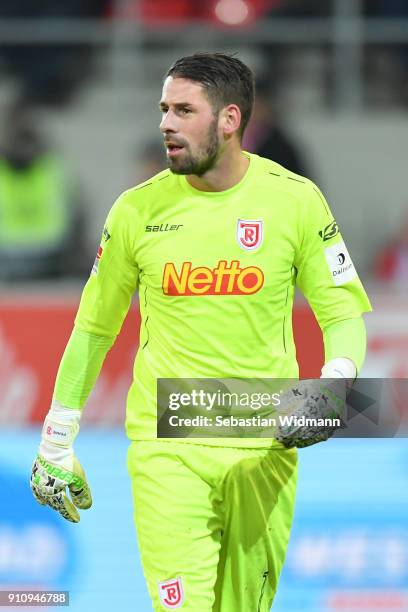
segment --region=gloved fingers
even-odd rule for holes
[[[46,505],[47,503],[43,497],[39,492],[37,489],[35,484],[30,479],[30,485],[33,495],[38,503],[42,505]]]
[[[285,438],[277,438],[279,442],[280,442],[288,449],[296,447],[296,440]]]
[[[327,440],[329,436],[323,436],[321,437],[315,437],[307,439],[305,438],[296,439],[296,438],[284,439],[278,440],[288,449],[296,447],[299,448],[304,448]]]
[[[325,441],[333,434],[334,430],[330,428],[320,429],[316,428],[312,429],[301,426],[296,427],[286,426],[285,427],[281,427],[276,438],[281,443],[287,448],[294,448],[292,447],[302,448],[313,445],[320,442]]]
[[[78,523],[80,520],[80,515],[67,495],[65,489],[63,489],[57,493],[46,497],[46,501],[49,506],[61,514],[62,517],[71,522]]]
[[[75,506],[81,509],[89,509],[92,505],[92,497],[90,488],[87,481],[85,473],[78,459],[75,456],[74,461],[74,472],[77,478],[74,481],[70,483],[69,488],[72,500]]]
[[[47,505],[58,512],[67,520],[77,523],[80,519],[79,514],[74,506],[67,496],[64,488],[53,494],[40,494],[36,486],[31,481],[30,485],[36,501],[42,505]]]
[[[299,440],[297,444],[298,449],[299,448],[303,448],[319,443],[323,442],[328,440],[330,436],[325,434],[323,434],[319,436],[315,436],[312,438]]]
[[[77,507],[81,509],[89,509],[92,505],[92,499],[91,492],[89,486],[85,480],[81,488],[76,488],[73,484],[69,486],[71,496],[73,504]]]

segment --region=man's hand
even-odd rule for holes
[[[76,507],[83,509],[88,509],[92,504],[92,500],[90,490],[86,480],[85,474],[81,466],[76,457],[73,457],[73,470],[67,470],[46,460],[39,454],[33,464],[30,485],[35,499],[42,505],[48,505],[57,511],[66,519],[72,522],[80,522],[80,517]],[[69,498],[66,491],[67,485],[71,495],[72,501]]]
[[[281,407],[286,415],[292,419],[291,424],[279,425],[276,437],[287,448],[297,447],[301,448],[325,441],[340,427],[344,427],[344,412],[346,404],[346,398],[350,381],[342,379],[329,379],[307,380],[301,381],[298,386],[285,393],[281,399]],[[301,416],[312,420],[323,419],[340,419],[340,425],[327,424],[321,425],[310,423],[302,424]]]
[[[76,508],[87,509],[92,505],[91,493],[83,469],[73,452],[72,444],[79,429],[80,412],[54,404],[45,419],[39,453],[33,464],[30,485],[35,498],[41,505],[48,505],[57,511],[66,519],[72,522],[79,522],[80,517]],[[71,497],[71,500],[67,494],[67,486]]]

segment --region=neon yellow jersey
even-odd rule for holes
[[[134,379],[128,395],[126,426],[130,439],[156,438],[156,378],[268,377],[298,378],[298,368],[292,331],[292,307],[296,283],[307,298],[322,328],[338,321],[360,316],[362,312],[371,310],[370,304],[324,197],[311,181],[288,171],[276,163],[249,153],[250,163],[246,174],[238,184],[223,192],[202,192],[192,187],[185,177],[163,171],[148,181],[123,193],[115,203],[108,216],[93,272],[84,290],[76,320],[77,328],[97,335],[114,336],[119,332],[134,292],[138,287],[142,322],[139,347],[134,366]],[[227,446],[270,446],[270,440],[225,440]],[[205,443],[219,445],[221,440],[207,439]]]

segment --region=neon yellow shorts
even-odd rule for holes
[[[135,508],[135,521],[142,563],[154,610],[182,609],[193,612],[265,612],[270,609],[286,554],[293,514],[297,474],[297,450],[268,449],[226,448],[159,440],[132,442],[128,455],[128,469],[131,477]]]

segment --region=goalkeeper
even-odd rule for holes
[[[297,474],[297,448],[329,437],[331,430],[281,428],[275,439],[253,438],[158,439],[156,434],[157,378],[299,378],[291,320],[296,284],[308,299],[323,332],[325,348],[324,377],[353,380],[361,367],[365,352],[365,327],[361,314],[372,309],[326,200],[312,181],[290,172],[278,164],[241,150],[241,140],[252,110],[254,92],[252,71],[238,59],[224,54],[197,54],[177,60],[166,73],[160,104],[162,133],[169,168],[120,196],[109,213],[92,273],[83,291],[75,325],[59,367],[51,408],[45,420],[39,452],[33,467],[31,486],[38,501],[57,509],[65,519],[78,523],[81,510],[91,506],[91,493],[83,471],[72,449],[81,413],[107,353],[120,330],[135,291],[139,289],[141,316],[140,344],[135,361],[133,381],[127,398],[126,429],[130,441],[128,464],[135,505],[135,523],[145,577],[155,610],[182,608],[187,612],[265,612],[270,610],[285,557],[292,522]],[[298,411],[330,412],[338,404],[327,402],[327,381],[323,380],[295,392],[303,398]]]

